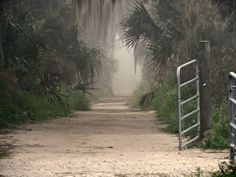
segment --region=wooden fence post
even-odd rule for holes
[[[210,73],[209,69],[210,55],[210,41],[200,41],[199,44],[199,54],[198,58],[199,66],[199,77],[200,85],[200,111],[201,109],[200,116],[201,127],[200,130],[200,137],[202,138],[204,137],[204,133],[211,128],[211,113],[210,94]]]

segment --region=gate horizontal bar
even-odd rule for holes
[[[231,127],[236,130],[236,125],[234,123],[230,123],[230,127]]]
[[[196,94],[196,95],[182,102],[181,101],[181,105],[183,105],[199,97],[199,94]]]
[[[187,146],[195,141],[199,139],[199,136],[196,136],[196,137],[190,140],[184,144],[183,143],[182,148],[186,147]]]
[[[187,114],[182,117],[181,116],[181,120],[185,120],[184,119],[193,115],[199,112],[201,110],[197,109]]]
[[[236,100],[232,98],[229,98],[229,99],[232,103],[236,105]]]
[[[182,134],[184,134],[195,128],[199,127],[201,125],[198,123],[194,125],[183,131],[182,130]]]
[[[199,79],[197,75],[196,77],[184,83],[180,84],[180,87],[182,87],[189,84],[194,82],[198,80]]]
[[[236,79],[236,73],[232,72],[229,73],[230,77],[233,77],[231,78]]]

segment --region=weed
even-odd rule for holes
[[[225,100],[221,105],[219,105],[213,104],[212,109],[212,128],[209,134],[207,134],[203,142],[202,143],[202,147],[208,149],[222,149],[229,148],[229,138],[230,134],[229,129],[229,122],[227,112],[227,104]]]

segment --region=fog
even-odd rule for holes
[[[133,50],[126,47],[123,44],[119,38],[116,38],[114,51],[114,55],[117,65],[117,70],[114,75],[112,87],[115,95],[123,96],[127,96],[132,94],[135,89],[136,88],[137,88],[141,80],[141,71],[140,66],[137,66],[135,70],[134,61],[134,57]]]
[[[132,49],[127,49],[122,41],[120,36],[122,36],[120,23],[122,19],[128,10],[129,4],[130,1],[116,1],[116,4],[112,1],[103,1],[102,5],[99,1],[90,1],[90,3],[87,1],[78,1],[77,10],[78,22],[82,28],[81,36],[88,45],[92,47],[101,47],[107,57],[109,61],[107,61],[108,65],[113,62],[116,68],[108,66],[103,67],[103,74],[97,80],[96,84],[99,89],[96,94],[102,96],[107,96],[112,94],[119,95],[131,95],[134,90],[138,85],[141,79],[141,74],[139,66],[135,73],[134,61],[134,57]]]
[[[99,177],[184,176],[235,176],[235,136],[236,127],[234,111],[236,99],[234,94],[236,79],[236,0],[181,0],[177,1],[165,0],[0,0],[0,177]],[[183,68],[180,73],[175,74],[178,69]]]

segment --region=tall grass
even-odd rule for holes
[[[206,137],[203,143],[202,142],[202,147],[209,149],[222,149],[229,148],[229,140],[230,134],[229,123],[229,119],[227,111],[228,110],[227,103],[226,101],[222,102],[222,104],[220,105],[213,102],[215,101],[212,101],[212,125],[213,123],[212,128],[208,135]]]
[[[167,125],[166,130],[170,131],[168,132],[177,133],[178,131],[178,122],[177,115],[178,117],[177,108],[176,93],[176,89],[171,87],[167,85],[159,87],[156,91],[155,96],[155,97],[152,104],[152,108],[157,111],[156,112],[158,119],[165,123]]]
[[[23,123],[29,122],[42,121],[52,118],[61,117],[66,116],[74,110],[90,110],[90,100],[84,94],[79,91],[72,90],[71,88],[64,86],[62,88],[62,93],[64,93],[63,102],[49,100],[46,96],[38,95],[33,94],[29,92],[20,90],[16,92],[14,98],[5,97],[7,98],[0,97],[0,129],[5,128],[14,128]]]

